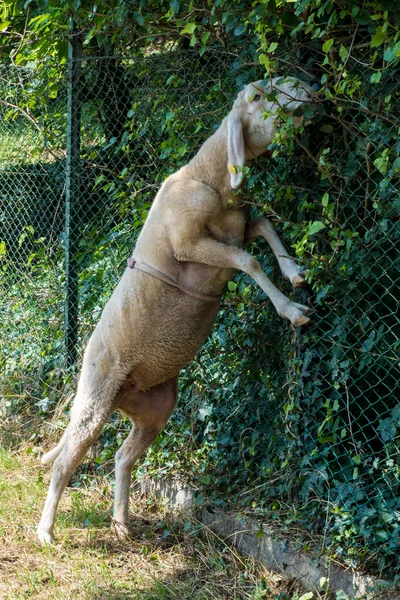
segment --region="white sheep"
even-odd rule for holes
[[[41,458],[44,465],[55,461],[48,495],[37,532],[41,544],[54,543],[53,528],[59,499],[71,475],[99,434],[112,413],[118,409],[130,417],[133,423],[132,431],[116,454],[114,521],[120,533],[128,534],[128,511],[131,471],[134,463],[164,427],[176,403],[178,374],[193,358],[206,339],[215,321],[224,287],[236,268],[251,276],[268,296],[278,313],[297,327],[309,321],[310,309],[291,301],[275,287],[261,269],[259,261],[241,248],[261,236],[266,239],[278,261],[283,275],[296,287],[304,285],[304,278],[297,264],[289,257],[271,222],[266,217],[248,221],[249,209],[237,192],[243,181],[243,167],[251,164],[253,158],[264,153],[274,136],[277,126],[274,116],[278,104],[291,114],[299,105],[313,101],[314,91],[310,86],[294,78],[280,79],[274,78],[266,86],[260,81],[249,84],[239,93],[231,111],[214,134],[205,142],[192,160],[164,182],[154,201],[127,268],[104,310],[85,352],[81,374],[67,429],[56,447]],[[268,101],[265,91],[277,91],[274,102]]]

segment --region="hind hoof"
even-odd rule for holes
[[[125,523],[117,522],[119,521],[114,521],[113,525],[114,525],[115,530],[118,537],[124,539],[128,539],[131,537],[129,528]]]
[[[302,274],[299,274],[294,277],[293,278],[291,282],[294,289],[298,289],[306,287],[308,285],[306,280]]]
[[[42,529],[38,528],[37,531],[37,535],[39,539],[40,544],[43,546],[49,545],[53,545],[55,541],[54,535],[49,531]]]

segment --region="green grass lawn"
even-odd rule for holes
[[[5,600],[36,599],[65,599],[120,600],[127,599],[150,600],[220,600],[224,599],[273,600],[294,600],[301,597],[276,575],[265,572],[250,561],[242,558],[204,529],[200,534],[194,528],[151,500],[133,494],[131,503],[132,525],[132,538],[128,541],[119,539],[111,528],[110,509],[112,505],[112,492],[109,482],[103,478],[94,478],[92,489],[67,488],[61,502],[56,525],[56,546],[41,548],[36,539],[35,531],[45,499],[50,473],[40,467],[39,458],[22,446],[18,451],[0,449],[0,598]]]

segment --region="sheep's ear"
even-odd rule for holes
[[[238,167],[244,167],[245,163],[245,148],[243,130],[241,119],[241,115],[239,110],[232,110],[228,117],[228,169],[230,173],[231,187],[235,189],[239,188],[242,182],[243,177],[243,173],[238,171]]]

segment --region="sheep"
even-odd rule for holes
[[[239,269],[252,277],[269,298],[279,314],[298,327],[310,321],[311,308],[293,302],[277,289],[263,272],[258,261],[242,248],[260,236],[265,238],[277,259],[283,275],[296,288],[304,285],[305,279],[296,262],[289,257],[271,222],[265,218],[249,219],[249,209],[240,196],[244,167],[250,165],[254,158],[266,152],[278,126],[275,117],[278,104],[291,114],[300,104],[313,102],[315,92],[308,84],[290,77],[272,79],[266,84],[261,81],[248,84],[239,94],[230,112],[213,135],[206,141],[191,161],[165,180],[156,196],[123,276],[105,307],[86,349],[76,395],[71,411],[69,423],[58,445],[41,458],[45,466],[55,461],[48,493],[37,532],[41,545],[54,543],[53,527],[60,497],[71,475],[99,434],[112,413],[118,409],[132,420],[133,428],[115,456],[115,485],[114,522],[119,534],[128,535],[128,508],[132,466],[167,423],[176,403],[178,374],[193,358],[208,337],[216,318],[225,284],[231,278],[234,269]],[[276,94],[273,102],[267,93],[273,88]]]

